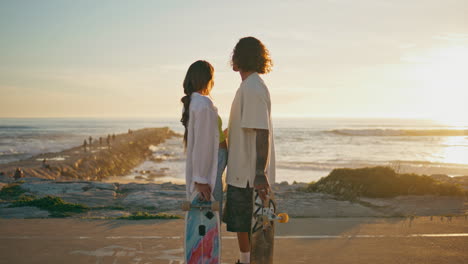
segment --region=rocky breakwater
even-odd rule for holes
[[[158,145],[168,138],[178,135],[168,128],[146,128],[123,134],[116,135],[114,139],[108,144],[104,145],[96,140],[92,144],[85,147],[79,146],[56,153],[46,153],[35,156],[25,160],[0,165],[0,173],[7,177],[13,177],[15,173],[16,168],[22,168],[25,177],[31,177],[60,180],[69,180],[78,179],[99,181],[109,176],[115,176],[124,175],[148,158],[152,153],[149,148],[152,145]]]

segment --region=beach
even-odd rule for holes
[[[468,244],[467,221],[464,217],[458,217],[449,221],[431,220],[427,217],[416,218],[410,225],[409,220],[398,218],[375,218],[309,218],[293,219],[287,224],[277,225],[274,259],[276,263],[318,263],[337,264],[380,263],[384,264],[401,263],[457,264],[465,263],[468,256],[466,249]],[[79,263],[120,264],[125,263],[146,264],[176,264],[183,263],[183,220],[144,220],[138,221],[116,220],[41,219],[8,220],[0,218],[0,252],[2,256],[0,263]],[[232,233],[223,232],[222,247],[222,263],[234,263],[238,256],[237,243]]]
[[[185,186],[180,177],[183,154],[180,149],[180,135],[167,128],[137,129],[116,135],[115,142],[103,147],[96,142],[84,152],[83,146],[77,146],[56,152],[43,153],[21,160],[0,165],[0,187],[2,187],[0,205],[0,252],[5,263],[61,263],[65,261],[72,263],[182,263],[184,215],[180,205],[186,200]],[[339,179],[328,182],[324,181],[321,191],[310,191],[310,183],[297,181],[291,182],[285,181],[272,184],[272,189],[275,194],[278,212],[288,213],[291,218],[290,223],[277,225],[276,238],[275,261],[289,263],[463,263],[468,256],[464,250],[468,244],[468,203],[466,195],[441,195],[436,193],[399,195],[387,197],[342,196],[332,190],[341,191]],[[237,259],[237,246],[233,234],[223,231],[223,263],[231,263]],[[451,177],[441,174],[433,174],[430,178],[438,184],[458,185],[461,191],[468,190],[468,176]],[[15,181],[13,177],[15,167],[22,167],[25,176]],[[43,205],[33,205],[39,199]],[[45,157],[48,167],[42,164]],[[167,220],[157,218],[175,218]]]

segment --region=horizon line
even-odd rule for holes
[[[394,116],[350,116],[328,115],[312,115],[308,116],[302,115],[280,115],[276,116],[272,116],[273,119],[388,119],[411,120],[419,120],[436,121],[440,121],[429,117],[420,117],[416,116],[412,117],[404,116],[406,117]],[[173,116],[3,116],[5,117],[0,116],[0,119],[178,119],[181,117],[171,115]],[[222,115],[220,116],[228,118],[230,116]]]

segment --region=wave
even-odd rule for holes
[[[304,170],[328,171],[332,170],[336,168],[355,168],[380,165],[380,163],[364,162],[294,162],[277,162],[276,167],[280,169]]]
[[[319,171],[328,172],[338,168],[358,168],[380,166],[386,166],[391,168],[400,173],[413,173],[430,175],[433,174],[443,174],[455,176],[464,175],[468,175],[468,164],[445,163],[425,161],[401,161],[396,160],[392,161],[383,162],[369,161],[352,161],[330,162],[277,162],[276,167],[280,169],[300,171]]]
[[[354,136],[468,136],[468,130],[464,129],[436,129],[414,130],[387,129],[337,129],[335,130],[325,131],[325,132],[339,135]]]
[[[25,126],[17,125],[19,126],[9,125],[0,125],[0,130],[3,129],[7,130],[20,129],[33,129],[37,127],[29,126]]]

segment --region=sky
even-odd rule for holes
[[[209,61],[215,67],[215,86],[211,95],[222,116],[228,116],[231,103],[241,81],[239,74],[231,70],[229,62],[232,49],[240,38],[250,35],[259,38],[270,51],[274,64],[273,72],[262,76],[270,89],[273,117],[375,117],[426,118],[468,125],[468,0],[415,0],[409,1],[353,0],[305,1],[141,1],[89,1],[85,0],[35,1],[0,1],[0,117],[178,117],[181,112],[182,83],[189,65],[200,58]]]

